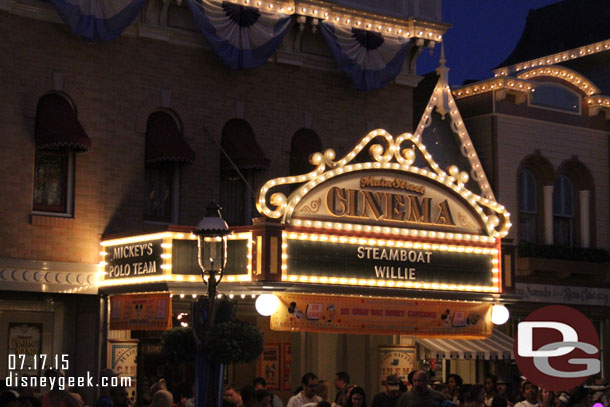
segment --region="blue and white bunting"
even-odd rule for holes
[[[147,0],[50,0],[65,23],[74,33],[83,37],[90,41],[102,40],[109,41],[118,37],[134,20]]]
[[[244,6],[228,2],[221,2],[210,0],[186,0],[198,26],[216,53],[230,68],[235,70],[258,67],[265,63],[273,54],[280,44],[290,25],[291,16],[257,8]]]
[[[340,70],[346,73],[359,90],[368,90],[381,88],[396,78],[400,71],[409,51],[409,39],[400,37],[385,36],[377,32],[341,26],[323,20],[320,24],[321,31],[334,56]]]

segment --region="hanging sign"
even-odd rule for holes
[[[161,253],[162,255],[162,239],[157,240],[145,241],[108,246],[105,249],[106,253],[105,260],[106,264],[105,269],[106,273],[105,278],[107,280],[149,276],[163,274]]]
[[[491,305],[483,303],[436,301],[426,300],[400,300],[338,296],[276,293],[281,302],[279,310],[271,316],[271,329],[281,331],[297,331],[341,333],[376,334],[393,334],[416,335],[420,337],[448,337],[460,339],[482,339],[492,334]]]
[[[111,297],[110,330],[169,330],[172,326],[172,314],[171,299],[168,293],[160,293],[158,294],[141,294],[115,295]]]
[[[407,240],[395,241],[299,233],[285,233],[284,238],[283,267],[285,278],[290,280],[293,275],[296,281],[301,281],[304,276],[308,282],[327,283],[339,283],[343,280],[354,285],[409,287],[419,288],[426,284],[436,286],[431,288],[459,290],[480,291],[492,291],[498,282],[497,275],[498,250],[493,247],[485,247],[469,245],[425,243]]]

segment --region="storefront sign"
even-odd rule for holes
[[[316,219],[335,222],[349,222],[374,223],[380,226],[411,227],[469,233],[485,233],[483,225],[473,213],[473,209],[463,201],[457,199],[446,190],[423,178],[413,175],[374,171],[360,171],[355,173],[339,175],[309,192],[306,198],[297,204],[292,215],[292,219]]]
[[[522,297],[522,301],[549,303],[584,305],[610,306],[610,289],[591,287],[580,287],[560,286],[535,284],[515,283],[515,293]]]
[[[106,273],[105,280],[148,276],[163,274],[162,266],[162,240],[144,241],[105,247],[106,254],[105,258],[106,264],[105,269]]]
[[[136,400],[136,387],[137,371],[138,341],[134,340],[108,340],[108,349],[107,354],[108,356],[107,365],[121,377],[131,377],[131,386],[125,389],[135,406]]]
[[[495,286],[493,269],[498,250],[488,247],[474,247],[454,245],[428,244],[409,241],[392,242],[367,239],[333,237],[297,234],[292,238],[286,233],[284,243],[284,271],[287,280],[294,275],[299,280],[301,276],[317,277],[314,281],[309,277],[308,282],[328,282],[332,279],[348,279],[359,285],[390,285],[407,287],[409,283],[426,283],[439,285],[469,286],[473,287],[472,291],[484,291],[484,286],[490,290]]]
[[[111,297],[110,326],[110,330],[171,330],[172,322],[171,314],[172,316],[171,299],[168,293],[161,293],[157,294],[140,294],[116,295]]]
[[[42,349],[42,323],[32,323],[10,322],[8,329],[8,355],[24,355],[15,359],[19,362],[14,364],[10,370],[11,375],[26,376],[40,376],[41,361],[40,357]],[[53,364],[47,363],[47,367]]]
[[[407,381],[407,377],[410,372],[417,369],[418,365],[416,355],[416,350],[414,346],[402,346],[395,345],[391,346],[379,346],[379,374],[378,376],[380,381],[379,386],[380,391],[384,391],[383,383],[388,375],[397,375],[405,384]]]
[[[445,337],[468,339],[482,339],[492,334],[491,313],[491,304],[458,302],[448,302],[425,300],[400,300],[335,296],[276,293],[281,302],[280,309],[271,316],[271,329],[282,331],[299,331],[341,333],[378,334],[394,334],[417,335],[421,337]]]

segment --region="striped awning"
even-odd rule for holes
[[[494,329],[492,336],[482,340],[437,339],[429,339],[417,338],[416,341],[420,347],[419,354],[421,358],[454,359],[514,359],[513,350],[513,338]]]

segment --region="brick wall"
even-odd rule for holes
[[[102,234],[116,231],[141,232],[154,226],[143,222],[144,197],[144,147],[145,125],[148,115],[163,104],[162,90],[170,91],[169,106],[181,119],[186,139],[197,155],[196,161],[182,170],[180,224],[194,225],[203,215],[208,200],[219,195],[219,154],[216,144],[204,135],[203,128],[218,141],[223,125],[243,108],[243,117],[253,128],[259,144],[271,162],[269,170],[257,177],[257,182],[288,173],[288,154],[291,136],[311,118],[311,128],[318,133],[325,148],[334,147],[338,156],[348,151],[372,126],[385,128],[394,135],[411,130],[412,88],[392,84],[379,91],[357,92],[340,71],[329,72],[271,63],[254,70],[234,72],[229,70],[210,51],[142,38],[121,37],[109,43],[88,43],[69,33],[66,26],[24,18],[0,11],[0,32],[4,39],[0,45],[0,71],[2,75],[0,118],[2,129],[0,156],[4,168],[0,207],[3,228],[0,257],[94,263],[99,261],[99,241]],[[62,89],[75,102],[79,119],[92,141],[92,150],[76,156],[75,215],[73,219],[45,218],[31,215],[34,159],[34,124],[37,101],[45,92]]]

